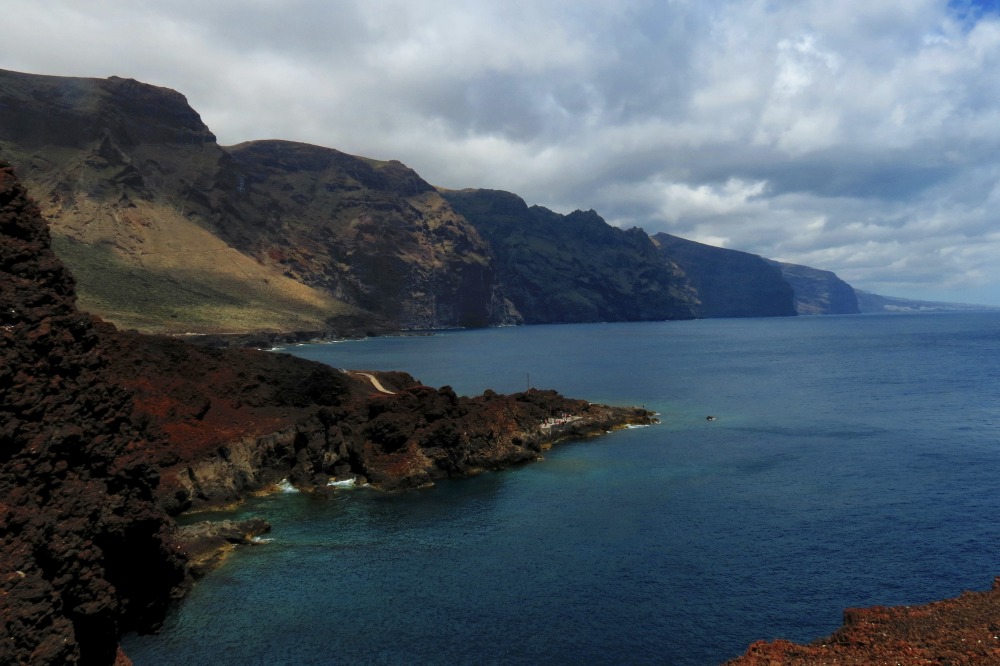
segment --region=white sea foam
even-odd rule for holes
[[[339,480],[330,480],[327,485],[331,487],[346,488],[361,487],[367,484],[359,484],[356,477],[354,478]]]
[[[625,429],[633,429],[646,428],[651,426],[653,424],[627,424]]]
[[[291,493],[296,493],[301,492],[290,483],[288,479],[284,479],[277,484],[278,489],[282,492]]]
[[[257,536],[250,538],[252,543],[260,544],[264,544],[273,542],[275,540],[272,538]]]

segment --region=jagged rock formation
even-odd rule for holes
[[[309,331],[329,335],[396,329],[493,325],[518,322],[496,281],[488,250],[473,228],[452,211],[430,186],[401,164],[356,158],[328,149],[277,141],[254,142],[224,149],[180,93],[127,79],[87,79],[30,75],[0,70],[0,148],[32,189],[53,226],[56,249],[77,274],[83,307],[123,326],[156,332],[196,332]]]
[[[564,216],[539,206],[528,207],[522,199],[509,192],[480,190],[443,191],[444,196],[459,213],[469,220],[489,243],[497,259],[497,272],[511,299],[527,323],[551,323],[685,319],[696,315],[697,301],[682,274],[672,262],[662,260],[646,233],[636,228],[626,231],[610,226],[594,211],[578,211]]]
[[[179,527],[172,537],[187,557],[188,571],[195,577],[201,577],[220,565],[227,555],[238,546],[255,543],[256,538],[270,531],[271,524],[260,518],[251,518],[240,521],[225,520],[221,521],[205,521],[196,524]]]
[[[967,592],[956,598],[920,605],[900,607],[877,607],[845,610],[843,626],[830,636],[814,641],[807,645],[797,645],[785,640],[753,643],[742,657],[726,662],[726,666],[810,666],[818,664],[836,664],[844,666],[870,666],[876,664],[946,664],[954,666],[975,666],[1000,663],[1000,579],[996,579],[990,592]]]
[[[171,521],[152,500],[158,474],[143,453],[163,445],[162,438],[134,420],[129,394],[111,379],[97,327],[90,317],[76,311],[73,280],[50,249],[47,228],[8,166],[0,164],[0,534],[0,664],[110,664],[115,659],[119,634],[149,628],[162,614],[174,588],[183,582],[182,560],[170,550],[167,533]]]
[[[172,446],[155,460],[162,470],[158,499],[171,513],[231,503],[286,478],[302,488],[324,488],[331,479],[361,478],[382,489],[416,488],[443,478],[464,476],[537,458],[541,450],[561,439],[600,433],[628,423],[650,423],[653,416],[644,410],[593,405],[543,390],[506,396],[490,392],[471,398],[458,396],[449,388],[427,388],[406,373],[346,372],[287,355],[234,349],[214,350],[169,339],[119,333],[109,341],[112,371],[133,391],[137,417],[168,433]],[[567,414],[578,418],[554,427],[542,427],[545,420]],[[386,393],[375,388],[367,375],[375,376]]]
[[[700,316],[707,318],[791,316],[796,314],[793,289],[782,276],[781,270],[759,256],[743,252],[710,246],[663,233],[658,233],[652,237],[664,257],[676,263],[684,272],[701,301]]]
[[[853,288],[832,272],[783,262],[769,261],[780,269],[783,277],[792,286],[796,312],[801,315],[836,314],[856,314],[860,312],[858,298]]]

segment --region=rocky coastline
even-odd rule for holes
[[[655,416],[643,409],[599,406],[538,389],[512,395],[457,396],[450,387],[430,388],[402,372],[349,373],[284,354],[192,344],[178,339],[122,331],[77,309],[74,279],[52,251],[47,225],[8,164],[0,164],[0,434],[0,664],[128,664],[117,643],[122,633],[154,631],[170,604],[183,596],[193,578],[216,566],[235,545],[249,543],[269,528],[263,521],[177,527],[174,517],[185,512],[224,506],[285,479],[305,490],[327,489],[331,480],[359,478],[382,490],[403,490],[533,460],[557,441],[597,434],[632,423],[651,423]],[[542,426],[571,416],[558,427]]]
[[[358,479],[384,490],[405,490],[537,459],[545,449],[562,440],[586,437],[629,424],[650,424],[656,416],[642,409],[594,405],[547,391],[460,397],[450,387],[429,388],[403,372],[349,373],[281,354],[191,344],[177,339],[123,332],[76,308],[74,279],[52,252],[47,225],[8,165],[0,163],[0,535],[0,664],[129,664],[117,641],[123,633],[154,631],[170,604],[181,598],[193,579],[218,565],[234,547],[251,543],[270,528],[264,520],[206,523],[177,528],[176,515],[230,504],[285,479],[305,490],[327,489],[331,480]],[[1000,581],[991,590],[918,606],[846,610],[841,630],[805,646],[782,640],[754,643],[732,666],[784,664],[1000,664]]]

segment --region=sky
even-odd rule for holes
[[[659,232],[832,271],[858,288],[899,297],[1000,305],[1000,0],[441,0],[0,0],[6,30],[0,48],[0,68],[40,74],[94,77],[123,76],[182,92],[223,145],[272,138],[302,141],[372,158],[401,160],[434,185],[455,189],[474,187],[506,190],[558,212],[594,209],[613,225]]]

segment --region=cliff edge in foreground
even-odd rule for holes
[[[142,453],[158,445],[159,436],[133,420],[133,405],[127,391],[113,382],[94,320],[75,309],[74,281],[52,252],[46,225],[7,166],[0,163],[0,535],[0,664],[110,664],[115,658],[121,633],[149,628],[161,617],[173,590],[184,581],[183,561],[169,546],[170,520],[153,499],[158,473]]]

